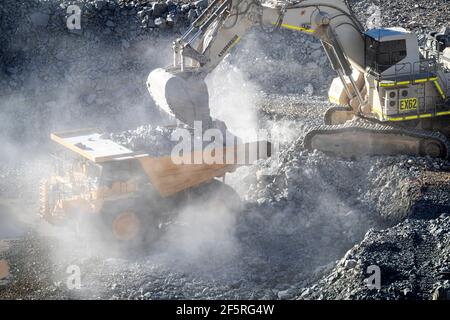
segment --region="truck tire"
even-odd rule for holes
[[[103,205],[101,216],[103,238],[111,245],[120,250],[139,249],[144,248],[152,244],[158,239],[160,231],[159,226],[158,215],[152,212],[151,202],[143,198],[128,198],[124,199],[106,201]]]

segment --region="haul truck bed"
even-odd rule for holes
[[[218,181],[214,179],[234,170],[241,165],[249,165],[254,160],[270,156],[270,142],[261,141],[214,149],[206,154],[214,155],[221,154],[224,160],[236,160],[213,163],[207,158],[196,164],[175,164],[170,155],[153,157],[147,153],[131,150],[107,138],[99,129],[84,129],[82,130],[60,132],[51,134],[51,139],[63,147],[64,153],[70,155],[70,162],[58,157],[53,175],[42,183],[40,191],[40,215],[46,220],[54,224],[64,223],[74,218],[78,221],[92,217],[102,220],[106,230],[112,230],[112,238],[124,242],[136,242],[136,237],[141,240],[144,224],[147,230],[149,225],[155,226],[160,224],[165,212],[173,211],[173,205],[182,203],[181,198],[191,198],[195,192],[188,193],[205,185],[209,186],[203,189],[210,192],[217,187]],[[192,151],[191,158],[204,155],[203,150]],[[228,193],[231,189],[221,183],[220,190],[226,187]],[[250,153],[257,151],[256,157]],[[240,158],[241,162],[236,163]]]
[[[149,179],[162,196],[169,196],[190,187],[192,187],[216,177],[222,177],[225,173],[230,172],[235,170],[237,166],[242,164],[230,163],[208,164],[209,163],[193,164],[174,164],[170,156],[157,157],[153,157],[146,153],[138,152],[128,149],[121,145],[109,139],[105,138],[101,131],[94,129],[84,129],[82,130],[70,131],[51,134],[51,139],[68,149],[73,151],[86,159],[98,164],[121,161],[138,160]],[[258,141],[260,142],[247,143],[231,147],[224,147],[222,154],[225,155],[231,152],[234,160],[241,159],[249,159],[251,150],[256,150],[265,157],[270,156],[270,144],[266,141]],[[204,151],[201,150],[193,152],[192,158],[196,157],[195,153],[201,153]],[[252,164],[249,162],[244,162],[243,164]]]

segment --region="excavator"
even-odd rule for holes
[[[224,124],[211,118],[205,77],[213,70],[250,29],[258,27],[269,33],[284,28],[312,36],[320,41],[331,65],[337,76],[332,82],[329,91],[329,101],[336,105],[325,111],[324,125],[310,129],[304,139],[304,146],[308,149],[317,149],[327,153],[341,156],[380,155],[394,155],[401,154],[449,158],[450,152],[450,33],[448,28],[439,33],[429,33],[424,46],[419,46],[417,35],[399,27],[364,30],[346,0],[213,0],[182,36],[173,42],[173,62],[171,66],[152,70],[147,81],[148,90],[159,107],[173,118],[189,126],[193,125],[194,121],[202,121],[204,128],[225,128]]]

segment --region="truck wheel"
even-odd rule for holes
[[[105,202],[101,214],[106,240],[121,249],[140,248],[144,248],[144,246],[152,244],[159,236],[159,224],[157,216],[152,214],[152,205],[143,199],[123,199]]]
[[[120,241],[131,241],[139,236],[141,230],[140,220],[136,213],[130,210],[126,210],[117,214],[114,218],[112,222],[112,230],[114,237]]]

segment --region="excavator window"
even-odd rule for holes
[[[365,41],[365,61],[366,67],[370,68],[370,71],[379,74],[396,64],[402,60],[407,56],[406,45],[406,40],[379,41],[367,35],[366,34]]]

